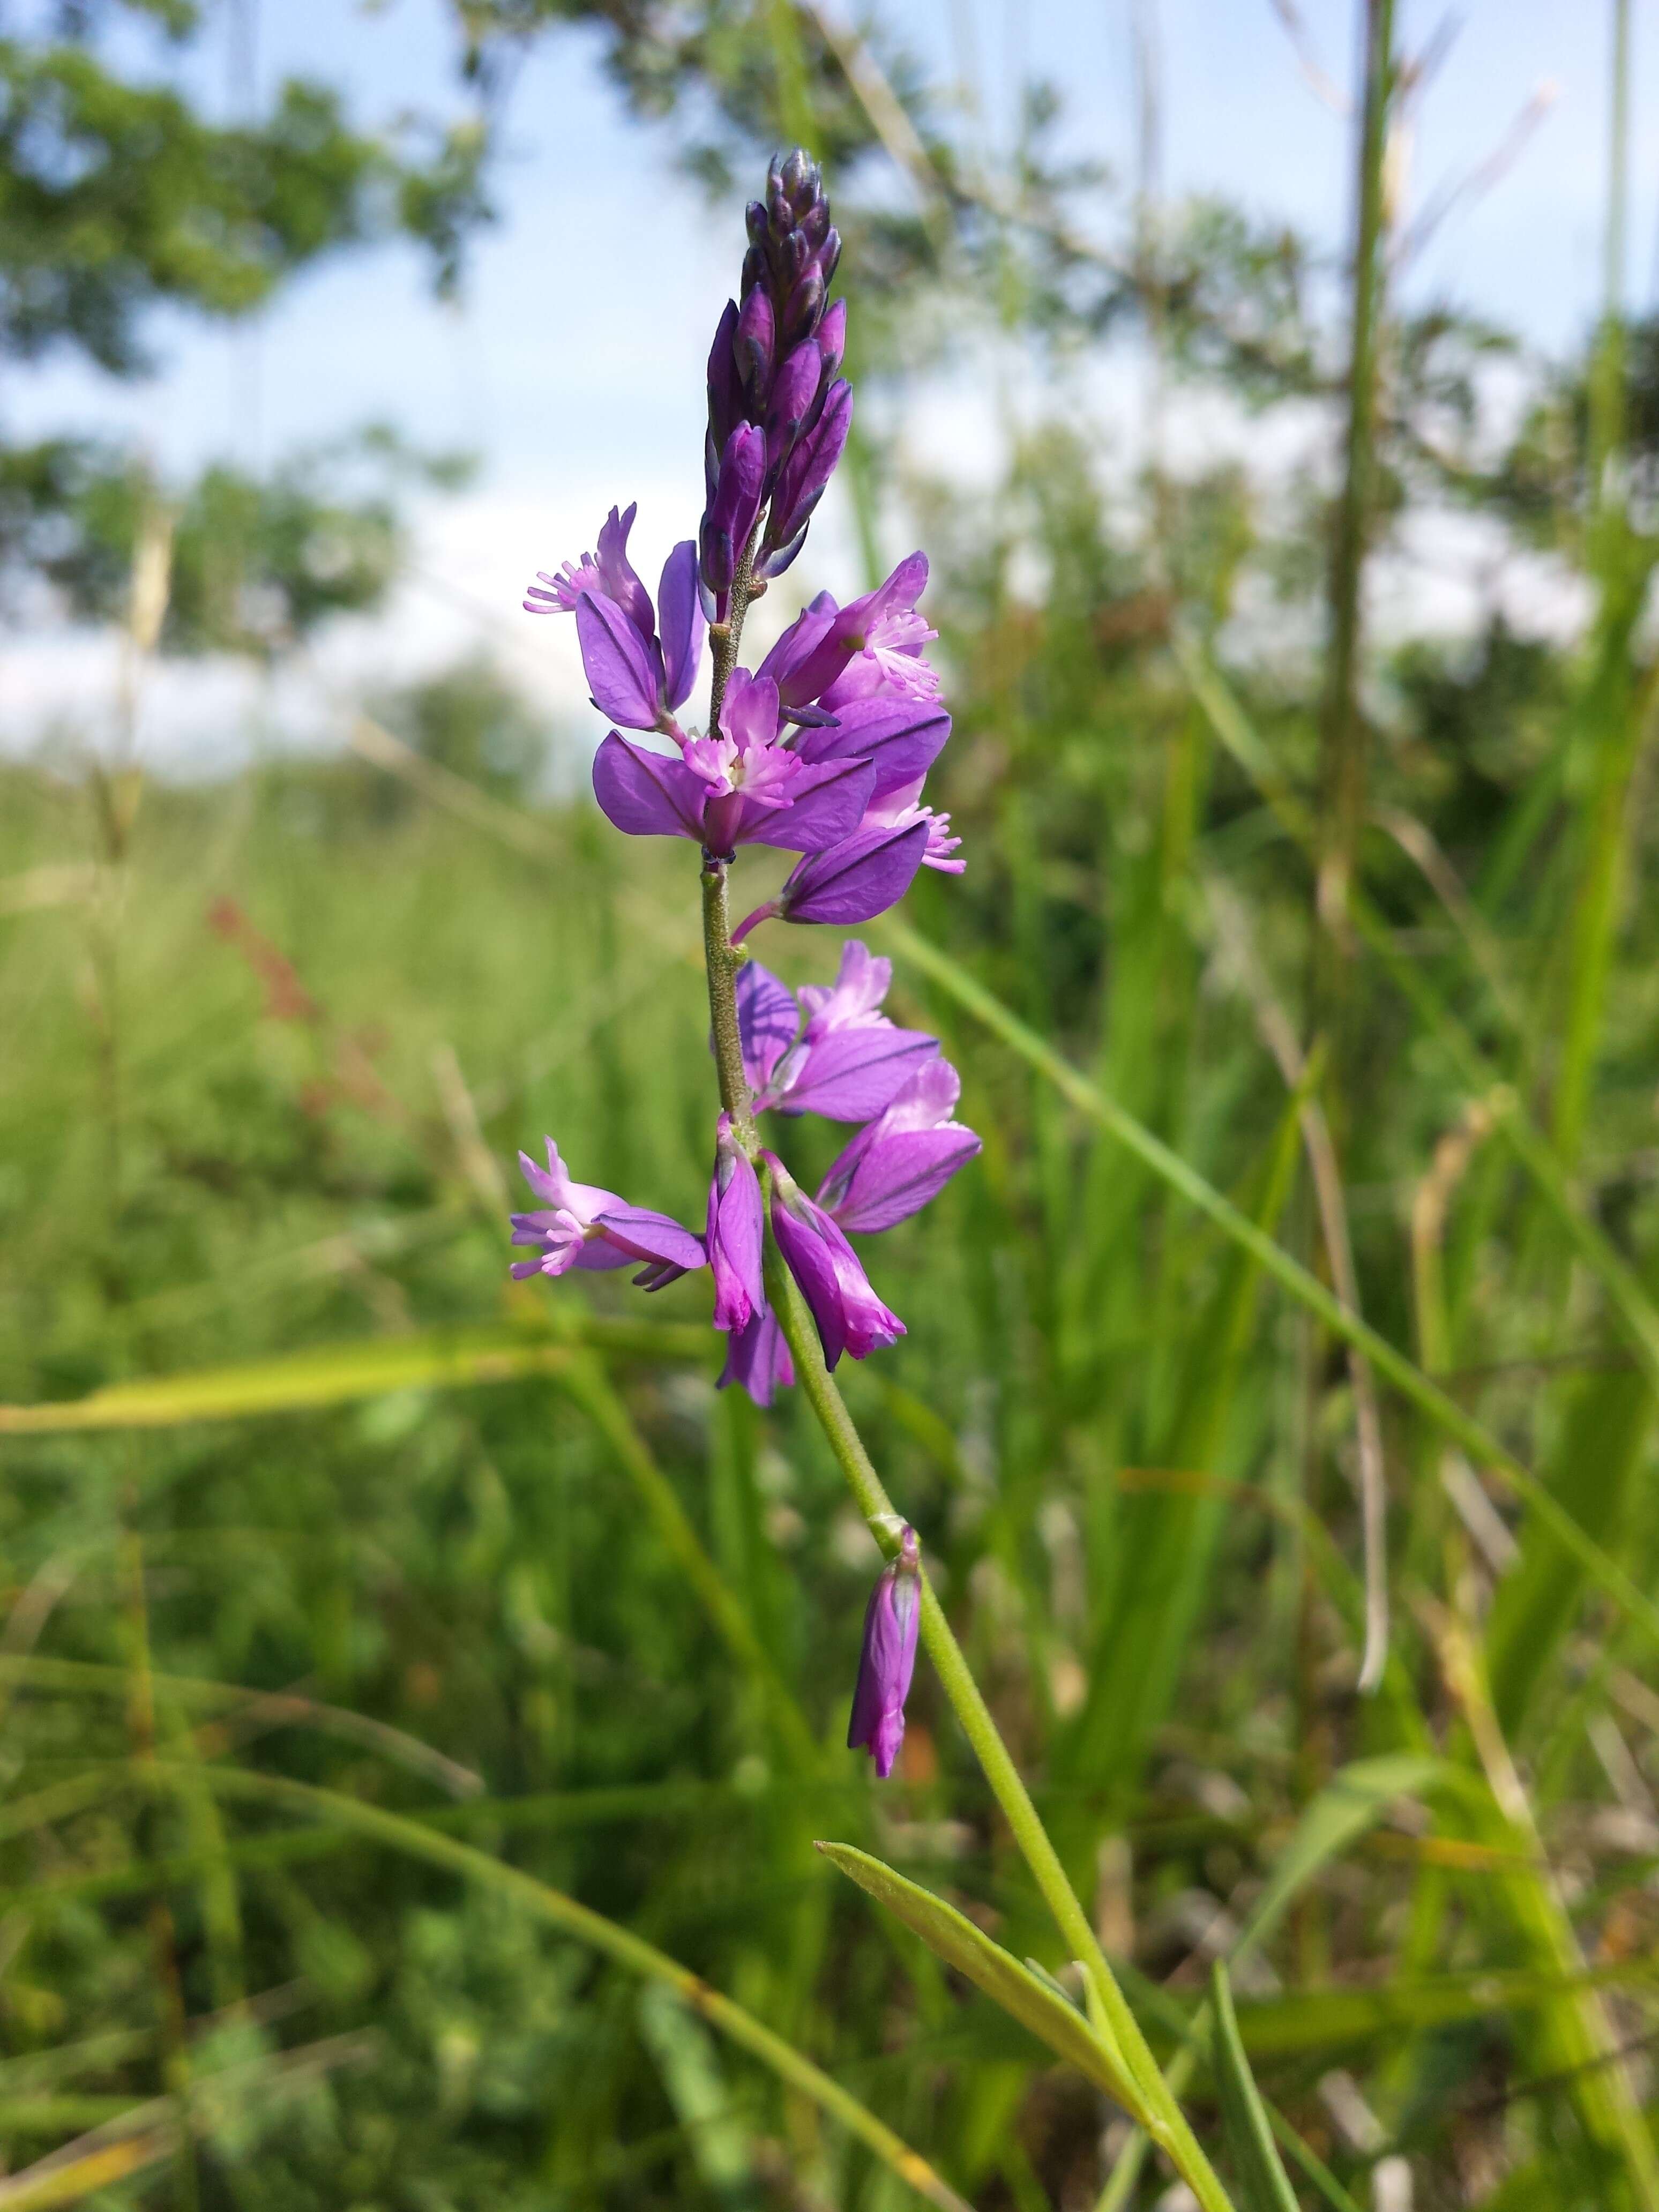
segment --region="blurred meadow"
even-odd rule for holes
[[[542,533],[505,549],[508,589],[436,667],[400,661],[423,530],[466,483],[465,438],[402,423],[396,349],[371,369],[386,424],[290,455],[160,456],[141,436],[82,432],[85,394],[168,376],[167,347],[390,252],[465,304],[471,258],[577,40],[638,167],[614,181],[627,309],[580,289],[563,337],[685,404],[693,498],[706,331],[742,247],[741,209],[775,144],[822,155],[846,245],[860,427],[849,482],[787,582],[861,590],[916,542],[955,721],[935,785],[967,842],[961,879],[930,878],[862,936],[896,965],[891,1011],[938,1035],[984,1152],[927,1213],[867,1250],[908,1334],[841,1371],[895,1498],[914,1522],[957,1635],[1160,2059],[1219,2142],[1209,2047],[1188,2043],[1213,1960],[1285,2149],[1291,2203],[1376,2212],[1659,2212],[1659,322],[1638,304],[1629,235],[1653,191],[1630,0],[1595,0],[1563,35],[1594,54],[1593,175],[1563,153],[1553,189],[1600,209],[1587,295],[1520,331],[1413,276],[1431,240],[1551,174],[1547,90],[1494,138],[1459,125],[1447,33],[1425,9],[1273,2],[1212,11],[1273,58],[1340,143],[1343,214],[1307,237],[1243,179],[1232,199],[1170,185],[1160,137],[1183,94],[1147,0],[1115,48],[1122,143],[1086,146],[1026,49],[1018,0],[975,63],[974,10],[939,28],[810,0],[441,0],[442,112],[378,121],[307,18],[307,89],[226,110],[209,65],[252,37],[252,0],[0,8],[0,580],[9,654],[107,672],[0,735],[0,2212],[88,2202],[252,2212],[954,2203],[1060,2212],[1193,2203],[1085,2078],[975,1991],[811,1848],[829,1837],[877,1852],[1075,1996],[1076,1979],[926,1662],[885,1785],[841,1746],[876,1561],[828,1449],[793,1392],[762,1413],[713,1385],[720,1349],[696,1275],[646,1302],[616,1278],[507,1279],[514,1152],[551,1132],[574,1173],[700,1224],[713,1070],[690,851],[618,837],[584,796],[597,721],[515,608],[518,574],[580,550]],[[716,241],[684,348],[649,325],[653,221]],[[220,745],[167,747],[178,680],[231,673],[240,705]],[[794,985],[833,973],[840,936],[774,926],[755,949]],[[285,726],[296,670],[355,636],[323,728]],[[368,70],[418,10],[338,9]],[[1493,54],[1508,11],[1475,8],[1459,66]],[[797,1172],[817,1176],[834,1132],[792,1123]]]

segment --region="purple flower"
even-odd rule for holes
[[[934,696],[938,680],[921,657],[921,647],[935,635],[915,609],[928,577],[927,556],[919,551],[907,557],[877,589],[839,609],[830,594],[822,592],[777,641],[761,665],[760,672],[776,680],[785,710],[823,700],[829,693],[848,701],[893,691],[904,697]],[[849,675],[856,656],[866,658],[869,665]]]
[[[805,854],[841,841],[862,817],[872,787],[874,770],[854,757],[813,765],[761,733],[765,707],[738,687],[740,702],[722,716],[722,735],[688,741],[680,758],[659,754],[611,731],[596,754],[592,774],[594,793],[611,822],[625,834],[682,836],[720,857],[728,857],[742,842],[760,843]]]
[[[723,1389],[737,1383],[745,1389],[754,1403],[763,1408],[770,1407],[777,1389],[792,1385],[795,1380],[793,1362],[775,1315],[764,1304],[755,1308],[745,1327],[730,1335],[726,1361],[716,1387]]]
[[[746,1075],[754,1091],[756,1112],[775,1109],[792,1116],[811,1111],[834,1121],[867,1121],[882,1113],[918,1067],[937,1056],[937,1041],[925,1033],[898,1028],[880,1010],[891,979],[891,962],[872,957],[864,945],[854,939],[845,945],[836,981],[832,987],[805,986],[797,999],[763,966],[751,961],[740,971],[737,988],[739,1027]]]
[[[858,1360],[906,1334],[903,1322],[884,1305],[870,1285],[862,1265],[836,1222],[799,1188],[776,1156],[767,1151],[762,1156],[774,1179],[771,1223],[780,1251],[800,1289],[817,1326],[827,1366],[833,1370],[844,1351]]]
[[[627,558],[626,545],[637,509],[632,503],[623,514],[613,507],[599,534],[599,556],[584,554],[579,564],[565,563],[557,575],[540,571],[523,605],[532,613],[574,612],[583,661],[595,705],[611,719],[631,729],[674,731],[673,712],[690,693],[699,672],[705,624],[696,586],[696,549],[689,539],[674,547],[665,565],[659,585],[662,635],[650,597]]]
[[[642,1262],[635,1284],[653,1291],[705,1264],[703,1243],[669,1216],[629,1206],[613,1193],[572,1181],[550,1137],[546,1139],[547,1168],[544,1170],[521,1152],[519,1158],[526,1180],[544,1206],[536,1211],[512,1215],[513,1244],[538,1250],[539,1258],[512,1264],[511,1273],[519,1279],[539,1273],[557,1277],[573,1269],[605,1270]]]
[[[848,1748],[866,1747],[872,1757],[878,1778],[887,1779],[897,1756],[905,1729],[904,1706],[911,1686],[918,1639],[920,1615],[920,1553],[915,1530],[907,1524],[902,1531],[899,1554],[883,1569],[868,1602],[848,1737]]]
[[[978,1135],[952,1118],[960,1093],[960,1078],[944,1058],[936,1058],[915,1071],[878,1116],[858,1132],[827,1171],[817,1200],[843,1230],[857,1232],[883,1231],[921,1210],[981,1147]]]
[[[718,1121],[715,1164],[709,1191],[705,1243],[714,1282],[714,1327],[724,1332],[743,1332],[764,1305],[762,1271],[763,1240],[763,1205],[759,1183],[753,1164],[732,1138],[729,1115],[722,1111]]]

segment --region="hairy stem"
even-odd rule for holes
[[[705,852],[702,878],[704,946],[714,1049],[722,1105],[730,1117],[733,1137],[751,1159],[759,1151],[759,1140],[750,1110],[749,1086],[744,1072],[741,1039],[736,1001],[735,976],[747,956],[733,948],[731,941],[728,896],[728,862]]]

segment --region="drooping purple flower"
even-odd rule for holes
[[[539,1273],[557,1277],[573,1269],[609,1270],[635,1263],[641,1267],[635,1284],[653,1291],[705,1264],[703,1243],[669,1216],[629,1206],[613,1193],[573,1181],[551,1137],[547,1138],[545,1170],[521,1152],[519,1158],[526,1180],[544,1205],[535,1211],[512,1215],[513,1245],[536,1249],[538,1258],[512,1264],[511,1273],[519,1279]]]
[[[846,1231],[871,1233],[883,1231],[921,1210],[981,1147],[977,1134],[952,1118],[961,1090],[957,1071],[940,1056],[923,1065],[907,1081],[880,1115],[857,1133],[829,1170],[817,1193],[817,1202]]]
[[[898,1028],[880,1009],[891,979],[891,962],[872,957],[864,944],[852,939],[845,946],[834,986],[805,986],[797,999],[760,963],[751,961],[740,971],[738,985],[738,1020],[745,1067],[757,1112],[775,1109],[792,1116],[811,1112],[836,1121],[866,1121],[880,1114],[917,1068],[937,1055],[938,1041],[923,1032]]]
[[[906,1334],[903,1322],[884,1305],[872,1287],[860,1260],[836,1221],[802,1191],[775,1154],[764,1151],[763,1158],[774,1179],[771,1224],[780,1252],[802,1291],[817,1328],[827,1366],[833,1370],[844,1351],[858,1360]]]
[[[915,1530],[907,1524],[901,1533],[899,1554],[882,1570],[866,1608],[860,1656],[848,1735],[848,1748],[868,1748],[879,1779],[888,1778],[896,1759],[905,1729],[904,1708],[913,1678],[920,1620],[920,1549]]]
[[[723,1389],[737,1384],[745,1389],[753,1401],[763,1409],[770,1407],[778,1389],[793,1385],[795,1378],[792,1358],[776,1317],[769,1306],[756,1307],[744,1328],[731,1334],[725,1365],[716,1387]]]
[[[729,1115],[722,1111],[718,1119],[715,1163],[709,1191],[705,1242],[714,1284],[714,1327],[724,1332],[741,1332],[764,1304],[762,1271],[763,1241],[763,1202],[754,1165],[733,1139]]]
[[[819,850],[795,867],[782,888],[772,909],[785,921],[848,926],[871,920],[894,906],[909,888],[927,854],[931,832],[921,818],[909,823],[862,827],[839,843]]]
[[[530,613],[574,612],[584,666],[596,707],[629,729],[674,731],[673,712],[690,694],[696,682],[702,649],[705,623],[695,586],[697,550],[689,539],[674,547],[665,565],[659,587],[661,635],[649,594],[631,566],[625,549],[637,507],[631,504],[623,514],[613,507],[599,533],[599,555],[584,554],[579,563],[566,562],[556,574],[541,571],[522,604]]]

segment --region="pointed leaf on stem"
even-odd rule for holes
[[[936,1955],[963,1975],[1032,2033],[1138,2118],[1144,2101],[1118,2049],[1093,2027],[1047,1976],[1039,1977],[984,1934],[960,1911],[866,1853],[848,1845],[819,1841],[815,1847],[845,1874],[911,1928]]]

